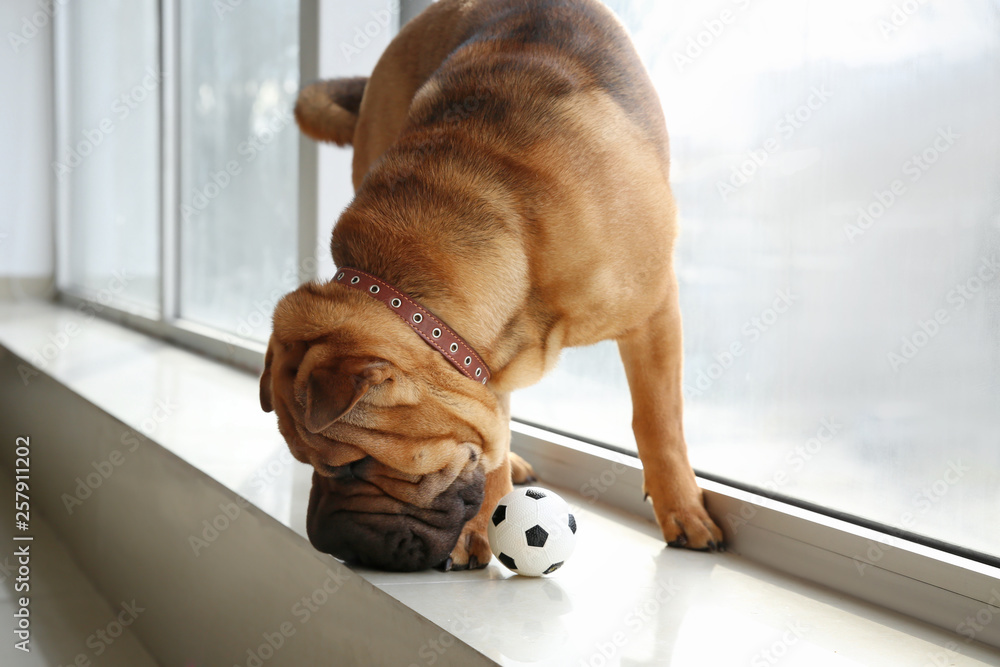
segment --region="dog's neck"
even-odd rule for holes
[[[510,371],[523,351],[543,345],[548,331],[537,331],[534,322],[554,323],[555,318],[532,310],[540,307],[530,294],[527,260],[518,240],[505,230],[517,229],[520,223],[504,225],[501,221],[482,222],[500,233],[487,240],[471,237],[468,227],[431,224],[421,219],[390,219],[382,213],[378,218],[364,204],[368,200],[361,189],[354,203],[343,215],[335,228],[332,249],[337,266],[349,266],[373,274],[421,303],[460,335],[483,357],[493,376],[492,386],[503,392],[525,384],[524,379],[512,377]],[[387,235],[397,237],[394,243],[379,242]]]

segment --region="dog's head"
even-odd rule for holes
[[[415,570],[435,566],[448,557],[465,523],[475,515],[483,499],[485,474],[502,463],[509,434],[505,404],[488,387],[462,376],[382,303],[341,285],[308,283],[284,297],[277,306],[260,387],[261,408],[277,412],[278,426],[294,457],[313,466],[314,476],[307,523],[310,540],[317,549],[346,560],[389,570]]]

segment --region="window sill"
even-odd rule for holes
[[[478,572],[397,574],[349,568],[309,547],[303,526],[311,471],[290,458],[271,416],[258,410],[256,377],[100,319],[86,319],[74,310],[41,303],[0,304],[0,346],[9,351],[0,376],[4,438],[14,428],[40,438],[65,422],[83,435],[87,412],[115,420],[149,436],[150,442],[71,516],[60,498],[102,455],[97,443],[58,439],[33,465],[38,492],[35,503],[107,598],[141,595],[151,598],[148,627],[135,629],[157,659],[213,654],[209,664],[246,664],[247,652],[280,623],[296,600],[317,590],[327,572],[343,573],[336,601],[323,609],[326,620],[300,626],[273,664],[296,664],[292,656],[320,656],[329,645],[347,663],[355,656],[381,656],[393,663],[420,665],[518,663],[601,665],[641,661],[657,664],[785,664],[997,664],[1000,651],[890,609],[851,597],[895,596],[896,608],[941,625],[984,609],[1000,586],[995,569],[956,561],[942,571],[932,550],[895,542],[878,564],[859,577],[851,556],[877,534],[702,480],[713,513],[747,520],[730,522],[731,552],[709,555],[665,548],[639,492],[640,476],[636,460],[515,423],[514,446],[535,465],[544,485],[555,488],[577,507],[580,529],[577,553],[557,575],[539,580],[515,578],[495,562]],[[237,522],[195,556],[190,545],[220,497],[223,504],[248,499],[251,521]],[[89,406],[53,421],[48,398],[66,389]],[[47,345],[55,351],[25,388],[16,369]],[[130,504],[158,495],[152,516],[127,516]],[[147,523],[141,541],[112,518]],[[986,623],[976,638],[994,642],[999,623]],[[119,432],[94,430],[106,443],[117,445]],[[140,542],[156,543],[158,556],[152,557]],[[125,552],[111,557],[108,544],[120,545]],[[838,586],[833,590],[808,582],[807,578]]]

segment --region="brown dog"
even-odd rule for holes
[[[344,559],[387,569],[476,568],[490,561],[485,522],[496,501],[511,489],[511,472],[520,482],[531,470],[509,453],[509,392],[536,382],[556,364],[561,349],[615,338],[619,344],[634,404],[633,427],[644,472],[644,485],[667,543],[699,549],[716,548],[723,536],[706,512],[688,460],[682,427],[681,322],[672,258],[677,218],[668,179],[668,140],[657,95],[622,26],[597,0],[440,0],[404,27],[383,55],[370,78],[325,81],[303,89],[295,113],[303,132],[317,139],[354,145],[353,180],[357,195],[333,230],[332,253],[337,266],[360,269],[422,304],[467,341],[493,374],[487,384],[465,376],[382,301],[338,281],[304,285],[278,303],[261,383],[261,407],[277,412],[279,428],[296,458],[315,466],[308,524],[315,547]]]

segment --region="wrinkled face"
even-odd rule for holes
[[[317,549],[349,561],[388,570],[417,570],[437,565],[448,557],[465,523],[475,515],[483,499],[485,475],[501,463],[509,437],[506,410],[490,389],[461,375],[381,303],[337,284],[305,285],[278,302],[261,382],[261,408],[277,413],[279,429],[296,459],[313,465],[314,471],[307,523],[310,540]]]

